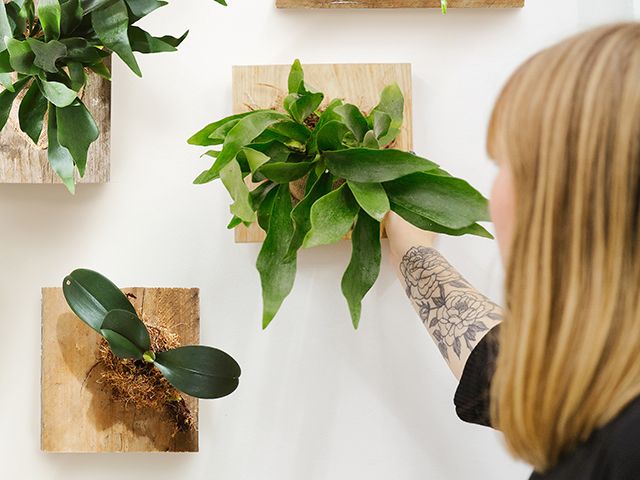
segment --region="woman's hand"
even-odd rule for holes
[[[405,220],[395,213],[390,211],[387,215],[384,221],[384,226],[389,242],[389,246],[393,257],[392,261],[396,267],[399,261],[411,247],[421,246],[428,247],[433,247],[437,238],[437,234],[419,229]]]

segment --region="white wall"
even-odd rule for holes
[[[185,139],[204,124],[230,112],[230,69],[232,64],[289,63],[296,55],[304,62],[413,62],[415,149],[488,192],[495,171],[484,151],[486,120],[498,88],[514,68],[531,53],[595,21],[590,9],[606,2],[567,0],[528,0],[524,11],[451,11],[445,18],[436,11],[277,11],[270,0],[231,0],[227,10],[208,0],[175,1],[147,22],[156,33],[192,31],[179,53],[141,57],[144,79],[137,79],[116,60],[114,73],[112,183],[101,186],[81,186],[75,199],[59,186],[3,186],[0,190],[0,328],[0,477],[15,479],[222,479],[226,480],[415,479],[526,479],[529,469],[511,460],[493,431],[460,423],[453,412],[452,397],[456,384],[403,295],[388,265],[364,305],[360,331],[353,332],[338,283],[350,253],[347,243],[302,253],[295,290],[268,331],[260,330],[260,289],[254,263],[259,245],[236,245],[226,229],[228,198],[221,185],[193,186],[190,182],[204,166],[199,150],[186,145]],[[121,285],[200,286],[202,302],[202,340],[232,353],[243,366],[242,384],[233,397],[202,403],[200,455],[46,455],[39,452],[40,286],[58,285],[65,274],[79,265],[98,269]],[[441,248],[454,264],[485,293],[500,298],[501,271],[495,244],[482,239],[442,239]],[[632,16],[631,2],[608,0],[614,16]]]

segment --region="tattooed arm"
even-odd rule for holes
[[[456,377],[460,378],[466,362],[471,352],[486,333],[501,320],[502,314],[501,308],[473,288],[447,261],[437,250],[431,247],[435,236],[413,227],[395,214],[390,214],[385,225],[390,244],[392,261],[406,293],[445,360]]]

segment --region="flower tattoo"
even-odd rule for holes
[[[413,247],[404,256],[400,265],[400,271],[405,281],[407,296],[417,305],[419,314],[423,322],[436,341],[438,348],[445,359],[449,360],[451,351],[460,359],[464,348],[471,351],[479,339],[476,334],[489,330],[486,319],[501,320],[500,308],[495,304],[473,289],[447,261],[433,248]]]

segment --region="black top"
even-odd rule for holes
[[[552,469],[543,474],[533,473],[529,480],[640,480],[640,397],[631,403],[615,418],[609,423],[593,433],[588,441],[578,446],[574,451],[567,455]],[[498,327],[494,327],[478,344],[469,357],[454,399],[457,414],[464,421],[481,425],[490,426],[489,411],[489,394],[498,348]]]

